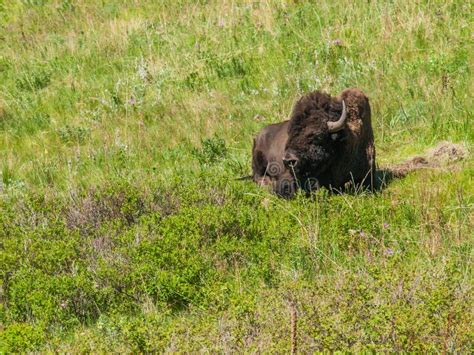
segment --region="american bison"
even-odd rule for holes
[[[291,197],[299,187],[308,192],[319,187],[341,190],[349,182],[369,188],[374,188],[375,162],[375,150],[369,101],[365,94],[360,89],[352,88],[343,91],[337,98],[319,91],[312,92],[301,97],[294,106],[289,120],[267,126],[254,139],[252,157],[253,180],[259,184],[271,186],[274,192],[283,197]]]

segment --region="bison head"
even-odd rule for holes
[[[283,157],[283,162],[288,169],[292,171],[295,176],[298,180],[312,178],[318,178],[331,164],[334,160],[337,154],[337,148],[340,143],[345,138],[345,125],[347,114],[346,106],[344,101],[340,102],[323,93],[316,92],[302,98],[296,104],[291,117],[288,128],[288,138]]]

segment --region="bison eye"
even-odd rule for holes
[[[316,135],[312,137],[312,141],[313,143],[318,145],[324,143],[325,139],[325,137],[318,135]]]

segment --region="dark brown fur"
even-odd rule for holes
[[[254,140],[252,168],[254,181],[263,185],[271,185],[274,192],[285,197],[291,197],[298,186],[308,191],[321,186],[329,188],[342,189],[346,183],[350,182],[372,188],[374,184],[375,164],[375,150],[369,102],[364,93],[358,89],[345,89],[338,97],[332,97],[325,93],[317,91],[305,95],[296,102],[289,120],[265,127]],[[327,126],[327,121],[337,121],[342,111],[342,99],[346,103],[348,114],[345,126],[341,131],[330,133]],[[298,164],[293,167],[284,166],[283,157],[289,154],[298,158]]]

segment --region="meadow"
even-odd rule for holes
[[[468,1],[245,1],[229,0],[189,1],[0,0],[0,352],[226,352],[409,351],[470,353],[474,348],[473,245],[474,161],[470,155],[474,138],[473,62],[474,24],[473,4]],[[263,126],[286,119],[295,101],[304,93],[320,89],[335,95],[347,87],[360,87],[370,99],[378,165],[383,168],[426,153],[445,140],[456,144],[464,153],[434,168],[422,169],[390,182],[382,191],[334,194],[322,188],[309,198],[300,193],[292,200],[281,199],[250,181],[237,181],[238,177],[250,174],[252,139]]]

